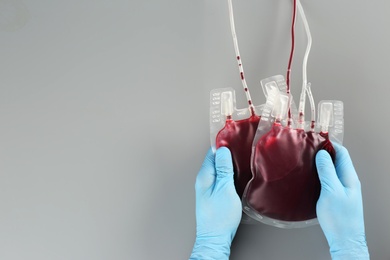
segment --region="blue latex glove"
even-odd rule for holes
[[[197,259],[202,260],[217,259],[219,260],[228,259],[230,254],[230,246],[240,222],[242,213],[241,201],[236,192],[233,179],[233,170],[231,154],[227,148],[221,147],[214,155],[211,149],[208,152],[197,177],[195,186],[196,196],[196,241],[190,259],[193,260]]]
[[[327,152],[323,150],[319,151],[316,156],[316,161],[317,169],[321,185],[321,191],[319,199],[317,203],[317,215],[319,223],[325,235],[329,245],[332,259],[369,259],[369,254],[366,242],[363,213],[363,208],[361,190],[361,185],[353,165],[347,149],[337,144],[333,144],[336,152],[335,166],[333,164],[331,158]]]

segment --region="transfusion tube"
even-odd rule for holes
[[[252,101],[248,87],[245,79],[244,70],[239,50],[237,37],[235,29],[234,17],[233,12],[232,0],[228,0],[229,12],[230,23],[234,46],[236,57],[239,69],[240,76],[245,93],[247,101],[248,102],[250,111],[253,116],[255,113],[254,107]]]
[[[314,131],[316,118],[315,111],[315,105],[313,96],[311,90],[311,83],[308,83],[306,87],[306,89],[308,96],[310,104],[311,110],[311,125],[310,127],[312,131]]]
[[[297,7],[296,2],[298,0],[293,0],[293,14],[292,18],[291,35],[291,48],[289,60],[288,65],[286,81],[287,85],[287,94],[289,98],[288,105],[288,126],[291,127],[291,120],[292,122],[291,113],[291,107],[290,109],[291,103],[290,85],[291,73],[291,69],[294,52],[295,46],[295,31],[296,15],[296,11]]]
[[[311,92],[310,86],[307,81],[307,65],[308,57],[310,53],[312,43],[312,39],[309,26],[302,6],[299,0],[293,0],[293,14],[291,32],[292,42],[290,56],[288,64],[287,75],[287,93],[290,99],[290,89],[291,69],[295,46],[295,32],[296,14],[297,8],[301,16],[307,36],[308,42],[303,61],[302,77],[303,79],[299,105],[299,113],[298,128],[304,128],[305,116],[304,117],[305,109],[305,105],[306,93],[307,93],[309,100],[311,108],[311,129],[314,130],[315,118],[315,105],[313,96]],[[236,57],[239,69],[240,77],[242,82],[243,88],[245,92],[247,101],[252,115],[254,115],[254,108],[250,93],[246,82],[243,65],[240,54],[238,44],[237,35],[236,35],[234,18],[232,0],[228,0],[230,22],[232,35]],[[288,123],[290,127],[291,124],[291,117],[290,102],[289,100],[288,119]]]
[[[311,92],[310,85],[307,81],[307,63],[311,48],[312,43],[312,39],[309,26],[302,6],[299,0],[297,0],[298,9],[301,16],[302,20],[307,36],[308,41],[307,46],[303,60],[302,77],[303,79],[299,105],[299,113],[298,128],[304,128],[305,117],[304,115],[305,111],[305,107],[306,91],[308,96],[311,108],[311,129],[314,130],[315,118],[315,105],[313,96]]]

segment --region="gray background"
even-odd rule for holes
[[[214,88],[232,87],[237,90],[238,106],[243,107],[245,103],[238,75],[228,20],[227,0],[170,0],[120,1],[0,0],[0,259],[9,260],[34,259],[186,259],[190,255],[195,236],[195,209],[194,180],[209,145],[209,91]],[[309,62],[308,75],[317,102],[323,99],[344,100],[346,131],[344,143],[349,149],[362,182],[367,239],[372,259],[390,259],[390,202],[388,160],[390,119],[388,115],[390,42],[390,2],[386,0],[358,1],[314,1],[302,0],[313,33],[313,47]],[[237,31],[248,83],[256,104],[265,102],[258,83],[261,79],[278,74],[285,74],[290,45],[289,27],[292,1],[284,0],[234,1]],[[327,243],[319,226],[296,230],[285,230],[261,225],[240,226],[232,247],[231,259],[330,259]],[[304,32],[298,20],[297,29],[297,49],[293,69],[292,89],[296,97],[301,85],[301,62],[306,42]]]

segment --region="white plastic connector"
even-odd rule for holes
[[[284,93],[286,93],[286,91],[287,85],[283,75],[277,75],[275,76],[274,76],[261,80],[261,84],[263,92],[266,98],[268,97],[268,92],[269,94],[270,90],[274,88],[274,87]]]
[[[285,119],[288,117],[289,101],[289,96],[285,94],[281,94],[280,97],[281,111],[280,115],[280,119],[284,120]]]
[[[270,88],[270,91],[268,92],[270,95],[270,97],[273,101],[273,105],[271,114],[276,120],[280,119],[280,115],[281,111],[280,107],[281,107],[280,93],[278,89],[276,88]]]
[[[278,121],[282,120],[287,118],[288,102],[289,100],[288,95],[279,92],[276,96],[272,113],[272,116]]]
[[[330,102],[323,102],[322,104],[321,102],[319,114],[320,116],[319,120],[321,128],[321,132],[326,133],[328,132],[328,128],[332,126],[333,126],[333,104]]]
[[[266,97],[268,96],[269,91],[271,91],[271,89],[276,88],[274,89],[279,89],[277,84],[276,81],[272,81],[265,83],[265,85],[263,87],[263,91]]]
[[[234,109],[233,97],[232,92],[223,92],[221,96],[221,112],[224,116],[229,117],[227,116],[232,116]]]
[[[269,98],[273,102],[271,115],[277,120],[275,121],[280,121],[284,119],[286,119],[287,115],[288,109],[289,96],[281,91],[280,90],[278,85],[276,81],[270,81],[264,84],[263,83],[263,88],[264,92],[268,94],[267,100]]]

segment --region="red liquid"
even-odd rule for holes
[[[224,146],[230,149],[232,155],[234,171],[234,178],[236,190],[239,196],[241,197],[247,184],[252,177],[252,174],[250,165],[251,153],[253,140],[257,129],[260,117],[254,115],[249,118],[237,121],[229,119],[226,122],[224,128],[219,131],[216,138],[216,147],[218,148]]]
[[[321,149],[327,150],[334,159],[335,151],[329,139],[327,134],[320,134],[312,132],[306,132],[300,129],[291,129],[275,123],[273,127],[266,135],[262,136],[256,145],[255,153],[253,162],[255,171],[253,180],[249,185],[247,195],[247,201],[258,213],[271,218],[286,221],[302,221],[312,219],[316,217],[316,205],[320,192],[320,184],[315,164],[315,154]]]

